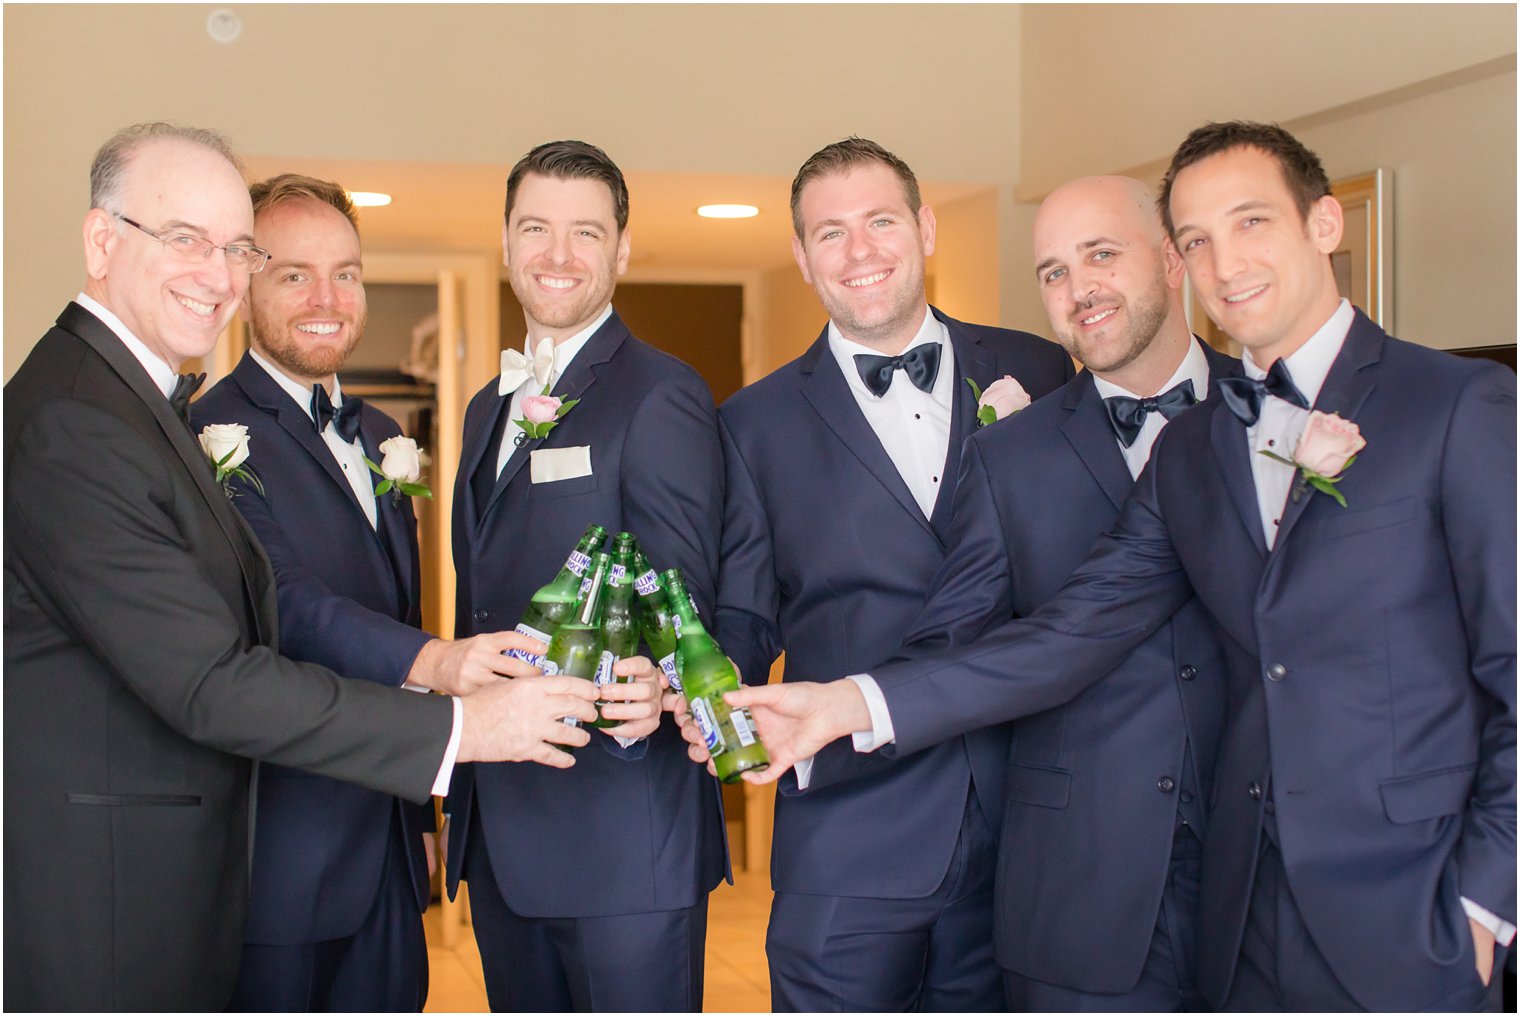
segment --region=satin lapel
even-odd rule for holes
[[[1089,372],[1083,370],[1076,384],[1068,386],[1063,397],[1063,407],[1071,413],[1062,427],[1062,433],[1117,511],[1122,506],[1134,485],[1102,400]]]
[[[555,384],[551,394],[565,402],[583,398],[595,382],[603,365],[609,362],[630,334],[615,311],[602,326],[590,337],[564,373]],[[483,516],[488,515],[492,506],[530,457],[531,452],[541,447],[557,447],[563,439],[561,426],[557,426],[544,439],[530,439],[514,450],[496,483]]]
[[[828,347],[826,325],[824,332],[807,353],[801,366],[800,389],[804,397],[827,425],[846,447],[883,486],[892,497],[938,541],[939,537],[913,497],[894,464],[857,405],[855,397]]]
[[[1350,331],[1328,374],[1313,408],[1328,414],[1338,414],[1345,419],[1354,421],[1363,404],[1375,385],[1376,367],[1380,360],[1385,333],[1358,310]],[[1331,500],[1296,481],[1286,505],[1275,546],[1280,548],[1310,503],[1315,499]],[[1337,504],[1331,510],[1340,510]]]
[[[408,497],[395,498],[390,492],[375,497],[377,524],[373,531],[379,549],[395,580],[398,603],[404,608],[399,616],[408,616],[411,606],[412,561],[405,535],[406,526],[415,526]],[[366,457],[379,464],[383,457],[378,449],[379,442],[369,408],[365,407],[361,420],[360,440]],[[368,518],[363,518],[363,525],[368,529]]]
[[[945,324],[950,340],[955,362],[950,431],[945,462],[940,475],[942,480],[930,522],[942,541],[946,538],[953,508],[955,481],[959,472],[959,463],[964,442],[977,428],[977,405],[965,378],[973,378],[983,391],[995,378],[996,360],[960,322],[931,308],[936,318]]]
[[[191,476],[196,487],[237,556],[255,627],[255,640],[261,644],[273,644],[275,637],[272,571],[255,536],[216,483],[214,469],[197,440],[174,411],[138,361],[114,333],[90,313],[71,303],[57,322],[92,347],[151,412],[157,424]]]
[[[1260,558],[1266,559],[1267,551],[1249,456],[1245,425],[1221,404],[1211,405],[1211,441],[1226,490]],[[1191,412],[1206,411],[1193,408]]]

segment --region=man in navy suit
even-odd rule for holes
[[[1162,187],[1162,215],[1210,315],[1245,347],[1245,377],[1170,425],[1112,533],[1102,538],[1068,585],[1040,611],[936,662],[918,660],[833,685],[746,690],[766,740],[779,767],[845,732],[861,731],[864,746],[894,736],[896,754],[910,753],[974,725],[1029,713],[1062,702],[1112,668],[1194,592],[1222,631],[1229,699],[1205,847],[1200,915],[1199,983],[1209,1004],[1226,1009],[1477,1009],[1497,1006],[1492,971],[1515,932],[1515,377],[1499,365],[1463,360],[1391,338],[1339,297],[1329,256],[1340,244],[1343,218],[1318,158],[1278,126],[1227,122],[1197,129],[1178,149]],[[1309,407],[1353,423],[1366,447],[1344,464],[1353,442],[1340,441]],[[874,723],[865,698],[872,684],[885,696],[884,721]]]
[[[728,482],[716,635],[748,681],[764,683],[778,654],[787,653],[787,675],[864,669],[886,660],[897,650],[944,555],[961,441],[976,428],[977,401],[965,377],[983,387],[1008,374],[1036,397],[1059,387],[1073,372],[1060,347],[1029,334],[960,323],[926,304],[924,259],[934,250],[935,222],[906,163],[872,142],[853,137],[826,147],[806,160],[792,184],[793,254],[831,320],[805,354],[727,400],[720,413]],[[774,899],[767,941],[773,1007],[778,1011],[986,1010],[1003,1008],[1003,990],[991,950],[993,864],[1007,743],[1005,732],[985,731],[896,763],[831,749],[813,760],[807,794],[790,780],[777,800],[772,867]],[[865,765],[869,778],[832,785]]]
[[[252,527],[275,568],[284,652],[293,658],[324,664],[348,678],[463,694],[507,674],[501,634],[448,643],[422,632],[416,524],[409,497],[377,497],[365,459],[382,462],[381,443],[402,433],[386,414],[342,393],[336,374],[362,336],[367,318],[360,245],[353,205],[338,184],[287,174],[252,186],[255,240],[272,254],[265,271],[253,276],[244,304],[251,317],[251,348],[229,376],[193,406],[196,424],[244,424],[250,434],[250,467],[263,489],[235,480],[235,504]],[[272,764],[260,771],[248,925],[233,1009],[252,1011],[416,1011],[427,999],[427,956],[421,921],[430,893],[432,809],[347,783]]]
[[[996,945],[1012,1009],[1020,1011],[1168,1011],[1197,1009],[1195,927],[1204,812],[1224,709],[1223,658],[1206,615],[1194,600],[1134,651],[1111,675],[1067,704],[1018,721],[1012,727],[1006,812],[999,844]],[[991,623],[1032,613],[1061,586],[1113,522],[1166,422],[1206,395],[1211,378],[1239,374],[1239,365],[1191,336],[1182,306],[1183,262],[1163,234],[1149,189],[1128,177],[1095,177],[1068,183],[1047,197],[1034,221],[1035,274],[1053,331],[1067,351],[1087,368],[1058,393],[966,440],[957,484],[949,550],[906,644],[911,655],[971,641]]]
[[[538,587],[553,577],[589,523],[632,532],[657,568],[679,567],[699,605],[712,605],[721,515],[722,467],[711,390],[690,367],[634,338],[610,306],[617,276],[625,272],[629,258],[628,191],[619,168],[598,148],[576,140],[540,144],[508,174],[503,245],[510,283],[526,314],[529,367],[513,350],[503,354],[504,373],[475,396],[467,410],[452,520],[461,635],[515,625]],[[562,779],[545,779],[525,765],[481,766],[459,776],[450,794],[449,886],[468,880],[472,915],[493,1010],[701,1010],[707,897],[727,870],[719,785],[687,760],[680,733],[668,723],[643,741],[597,736]],[[563,403],[577,400],[545,437],[530,439],[522,426],[527,400],[548,391]]]

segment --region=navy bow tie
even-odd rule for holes
[[[870,354],[855,354],[853,358],[863,383],[876,397],[882,397],[890,388],[895,370],[902,369],[916,387],[925,392],[931,391],[938,372],[941,350],[940,343],[923,343],[897,356],[886,356]]]
[[[1140,399],[1126,396],[1113,396],[1105,399],[1104,404],[1118,439],[1125,448],[1131,447],[1141,431],[1147,415],[1159,411],[1168,422],[1197,402],[1191,379],[1186,379],[1158,396]]]
[[[321,434],[329,421],[333,422],[336,432],[345,441],[351,442],[359,435],[360,423],[359,412],[362,406],[362,400],[357,397],[347,397],[342,405],[336,409],[332,405],[329,394],[323,385],[317,383],[313,388],[311,410],[317,433]]]
[[[171,407],[186,426],[190,427],[189,405],[192,397],[206,379],[206,373],[183,373],[177,376],[174,387],[168,397]]]
[[[1254,425],[1259,418],[1262,404],[1267,395],[1273,395],[1299,408],[1310,409],[1309,402],[1294,383],[1283,359],[1279,358],[1268,371],[1264,379],[1255,379],[1244,377],[1224,378],[1219,383],[1220,394],[1227,408],[1248,427]]]

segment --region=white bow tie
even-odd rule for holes
[[[531,379],[541,388],[549,384],[554,372],[556,348],[553,337],[545,337],[539,343],[530,360],[525,354],[514,349],[502,350],[500,358],[501,373],[498,389],[499,396],[509,396]]]

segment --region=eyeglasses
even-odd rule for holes
[[[222,250],[230,267],[243,269],[251,274],[260,272],[271,256],[269,252],[251,244],[239,244],[217,245],[202,237],[187,233],[161,234],[153,232],[132,219],[114,212],[115,217],[160,242],[171,255],[184,262],[199,263],[206,261],[217,250]]]

